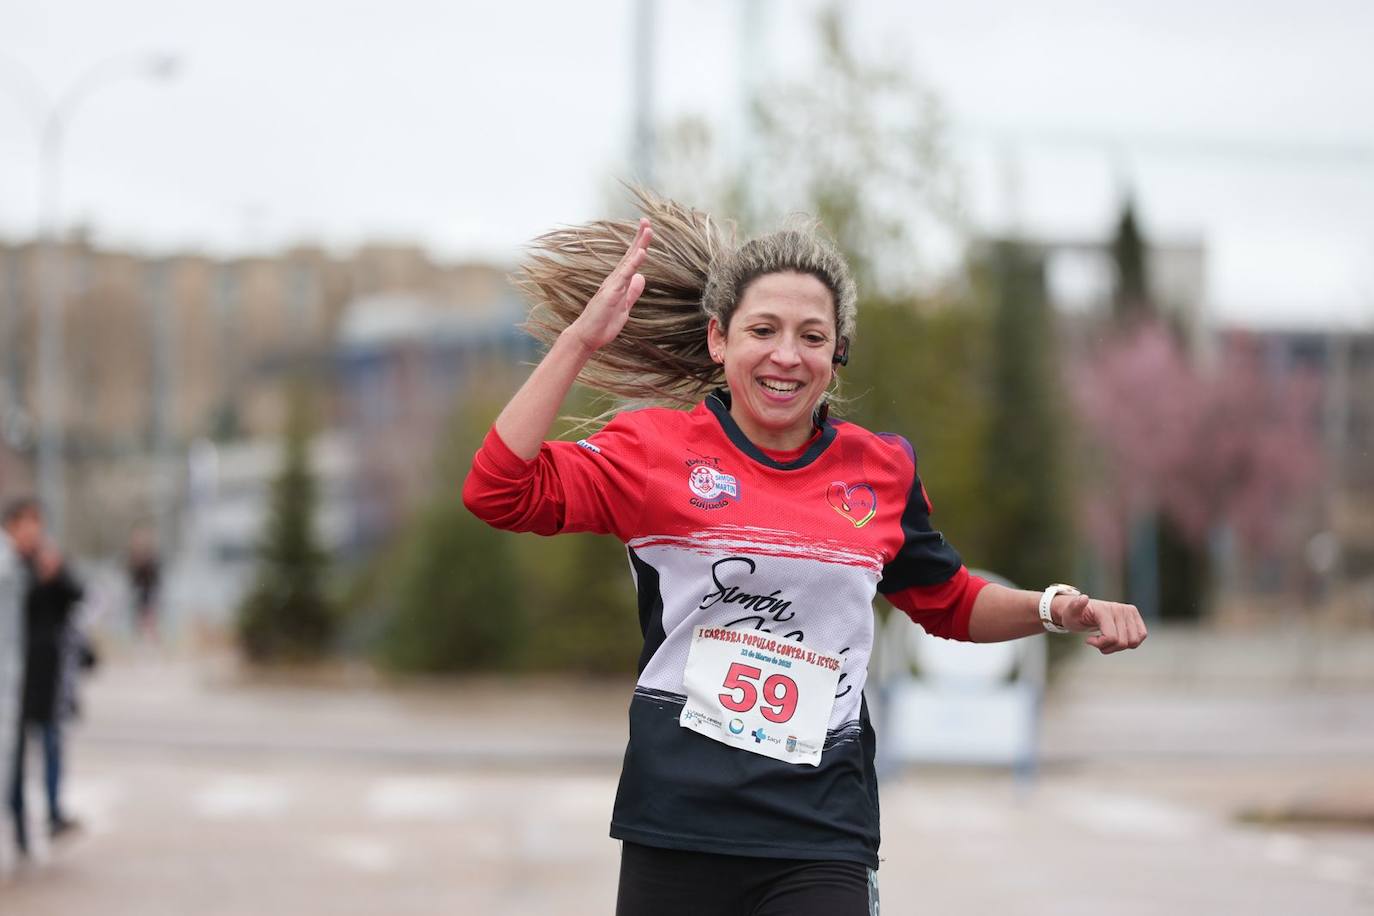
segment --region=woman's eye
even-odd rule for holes
[[[750,329],[750,333],[757,337],[765,337],[771,335],[773,329],[766,327],[757,327]]]
[[[805,335],[804,339],[810,344],[815,345],[823,345],[828,341],[823,335],[815,334],[811,334],[809,335]]]

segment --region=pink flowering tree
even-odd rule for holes
[[[1085,439],[1089,465],[1082,521],[1104,561],[1119,570],[1125,556],[1131,521],[1153,511],[1162,514],[1189,543],[1203,546],[1214,532],[1229,529],[1245,557],[1271,556],[1282,544],[1288,515],[1310,491],[1321,467],[1316,409],[1317,381],[1305,374],[1269,371],[1259,342],[1239,333],[1223,337],[1216,364],[1207,371],[1195,367],[1181,350],[1174,335],[1159,321],[1144,320],[1120,329],[1076,364],[1069,379]]]

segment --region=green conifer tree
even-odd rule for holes
[[[405,672],[440,673],[509,669],[515,665],[527,634],[525,595],[513,563],[510,541],[517,536],[491,529],[465,510],[454,484],[447,499],[433,500],[412,522],[399,551],[388,566],[388,593],[383,597],[388,615],[379,651],[381,661],[389,668]]]
[[[1112,254],[1117,270],[1117,280],[1113,305],[1114,318],[1118,323],[1125,324],[1157,315],[1151,300],[1148,279],[1146,246],[1136,217],[1134,201],[1128,197],[1124,203],[1112,244]]]
[[[527,588],[516,566],[513,547],[520,536],[490,528],[465,509],[459,492],[475,451],[495,415],[494,407],[474,384],[464,394],[435,457],[433,494],[400,532],[396,546],[375,561],[378,565],[365,599],[382,617],[381,637],[376,647],[379,660],[390,669],[408,672],[439,673],[510,669],[518,665],[529,637]]]
[[[308,455],[311,430],[309,393],[303,383],[296,383],[288,392],[288,419],[284,433],[282,467],[272,489],[269,513],[260,547],[255,583],[238,611],[238,637],[245,655],[255,663],[310,661],[324,656],[332,647],[336,620],[325,592],[324,583],[327,561],[314,527],[318,488]]]
[[[1133,525],[1130,562],[1137,567],[1127,579],[1138,588],[1148,582],[1143,594],[1130,594],[1129,599],[1140,605],[1145,613],[1169,619],[1195,620],[1201,616],[1210,575],[1206,545],[1191,543],[1174,520],[1156,508],[1152,508]],[[1129,198],[1124,203],[1111,248],[1117,271],[1117,282],[1114,299],[1114,319],[1119,326],[1128,328],[1142,321],[1167,320],[1153,298],[1148,268],[1148,246],[1138,221],[1134,201]],[[1181,322],[1173,321],[1168,324],[1180,346],[1187,348]]]
[[[987,567],[1024,588],[1037,589],[1052,582],[1066,581],[1071,573],[1072,509],[1065,468],[1068,429],[1058,363],[1054,315],[1047,296],[1043,262],[1017,242],[1003,241],[993,244],[989,264],[994,305],[990,416],[983,465],[985,473],[983,491],[991,518],[987,539]]]
[[[524,662],[532,668],[598,675],[613,675],[633,672],[643,644],[636,594],[625,546],[611,535],[578,534],[546,539],[524,539],[519,553],[531,627]],[[584,388],[576,386],[564,406],[567,417],[595,415],[603,408],[605,399]],[[565,420],[556,425],[552,438],[574,439],[587,434],[576,420]]]

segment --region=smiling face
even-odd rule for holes
[[[836,340],[835,304],[828,287],[813,275],[788,271],[762,275],[749,284],[729,320],[728,330],[712,317],[707,328],[710,351],[724,366],[726,381],[731,393],[731,416],[750,440],[762,447],[780,450],[800,448],[812,434],[812,415],[831,380]]]

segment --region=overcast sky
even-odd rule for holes
[[[98,242],[160,252],[198,248],[225,255],[310,240],[342,248],[370,239],[418,241],[442,255],[513,258],[517,244],[551,226],[601,215],[610,177],[625,174],[630,142],[631,0],[462,2],[277,0],[5,0],[0,12],[0,235],[10,239],[32,236],[37,218],[38,143],[24,104],[24,71],[53,99],[94,63],[124,51],[166,50],[181,56],[183,73],[166,85],[126,78],[85,99],[70,120],[61,162],[63,222],[89,224]],[[1028,231],[1088,238],[1108,231],[1125,183],[1137,188],[1147,230],[1158,238],[1201,239],[1209,249],[1208,306],[1216,320],[1254,324],[1374,326],[1374,18],[1374,2],[1157,1],[935,2],[870,1],[846,4],[857,39],[869,54],[900,56],[940,96],[956,127],[956,148],[976,224],[995,230],[1014,218]],[[737,120],[742,61],[738,1],[659,0],[655,85],[659,117],[700,112],[728,133]],[[763,31],[748,54],[765,77],[803,74],[813,56],[812,2],[759,1]]]

